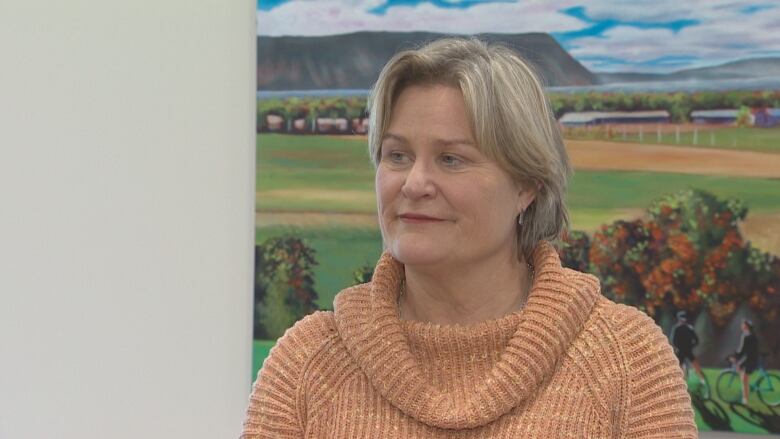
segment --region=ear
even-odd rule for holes
[[[536,180],[528,180],[518,185],[519,192],[518,193],[518,198],[517,213],[524,212],[534,201],[537,195],[541,190],[541,183]]]

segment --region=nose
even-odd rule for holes
[[[414,163],[406,177],[404,184],[402,187],[402,193],[408,198],[413,200],[425,198],[431,198],[435,196],[436,192],[436,186],[434,181],[434,177],[431,170],[424,160],[417,159]]]

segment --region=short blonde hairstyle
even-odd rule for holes
[[[559,127],[545,95],[543,86],[531,67],[512,50],[497,44],[487,44],[476,39],[444,38],[430,43],[418,49],[398,52],[384,67],[369,97],[369,152],[375,167],[380,161],[382,140],[389,124],[394,102],[404,88],[411,85],[445,85],[457,88],[462,92],[474,135],[482,153],[497,163],[521,184],[531,184],[539,187],[535,200],[526,210],[523,216],[523,224],[518,226],[518,254],[530,263],[533,251],[541,240],[556,242],[569,227],[568,212],[564,200],[568,181],[572,172]]]

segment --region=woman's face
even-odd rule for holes
[[[462,94],[457,88],[440,85],[410,86],[402,91],[395,102],[391,119],[381,145],[381,155],[376,175],[376,185],[380,226],[385,243],[395,258],[407,265],[429,265],[474,263],[502,253],[516,255],[516,216],[533,201],[535,192],[522,189],[506,172],[480,152],[471,129]]]

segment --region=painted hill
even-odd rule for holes
[[[667,81],[694,80],[711,80],[742,79],[775,76],[780,76],[780,58],[755,58],[736,61],[714,66],[692,69],[687,69],[665,74],[639,73],[596,73],[600,82],[604,84],[626,82]]]
[[[367,89],[372,86],[384,64],[397,51],[418,46],[425,42],[447,36],[443,34],[422,32],[359,32],[349,34],[309,37],[284,36],[280,37],[257,36],[257,89],[266,91],[285,90],[340,89]],[[577,86],[599,84],[598,78],[567,53],[550,35],[542,33],[477,35],[481,40],[501,42],[514,49],[527,60],[534,64],[548,86]]]

